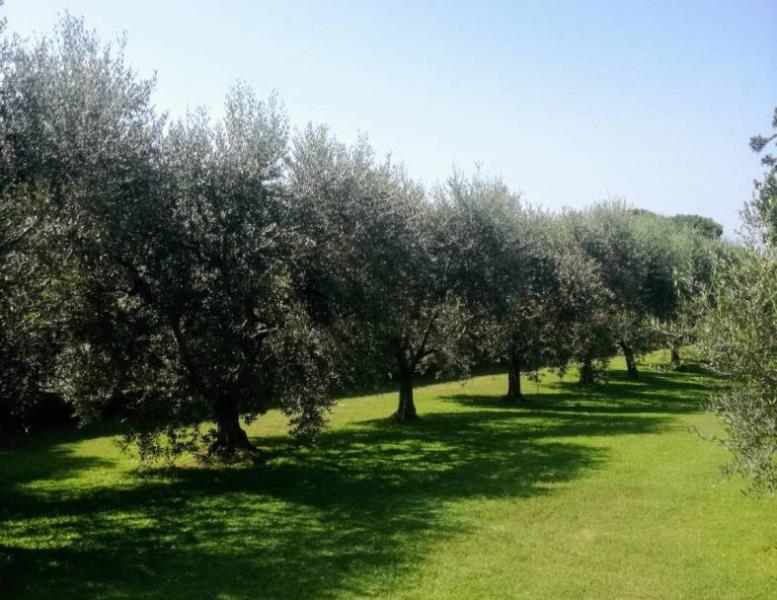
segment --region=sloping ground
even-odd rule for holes
[[[290,444],[278,413],[261,418],[250,432],[275,457],[262,466],[213,469],[183,467],[166,476],[140,477],[133,473],[134,463],[119,452],[104,430],[36,436],[17,448],[0,450],[0,598],[326,599],[379,597],[396,599],[615,598],[774,598],[777,588],[777,501],[743,497],[741,481],[724,479],[719,471],[727,456],[691,430],[715,433],[715,421],[697,411],[710,379],[694,372],[670,373],[645,365],[639,382],[626,381],[616,360],[609,384],[588,392],[549,376],[539,389],[527,382],[532,407],[515,409],[500,403],[506,377],[490,376],[422,388],[416,398],[422,421],[409,427],[385,422],[396,401],[393,394],[343,400],[333,414],[332,427],[314,449],[299,449]]]

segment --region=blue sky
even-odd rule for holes
[[[729,237],[738,226],[738,212],[751,193],[753,179],[762,172],[757,157],[748,150],[749,136],[768,131],[773,106],[777,105],[777,1],[642,2],[550,1],[526,2],[357,1],[296,2],[203,1],[7,0],[2,10],[12,29],[23,34],[48,31],[64,9],[81,16],[107,40],[127,32],[129,59],[142,74],[158,73],[157,106],[178,115],[189,106],[206,105],[218,113],[228,87],[243,78],[262,96],[277,90],[294,124],[325,123],[343,141],[354,141],[358,131],[366,132],[379,154],[390,152],[416,177],[430,183],[446,178],[454,165],[468,171],[479,163],[485,171],[497,174],[532,203],[554,208],[585,205],[608,196],[619,196],[638,206],[664,213],[700,213],[722,221]]]

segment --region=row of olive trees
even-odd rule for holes
[[[527,206],[497,179],[456,174],[435,190],[428,192],[391,161],[378,161],[365,140],[347,147],[318,127],[293,133],[275,98],[262,103],[243,85],[228,95],[223,118],[214,121],[202,110],[172,122],[153,108],[154,81],[141,79],[124,63],[123,48],[106,47],[76,19],[65,17],[52,37],[32,43],[4,34],[0,48],[0,336],[0,417],[21,420],[43,391],[61,395],[83,419],[112,413],[126,419],[143,455],[152,456],[198,447],[203,441],[195,423],[213,420],[207,451],[228,454],[252,447],[240,423],[276,405],[288,415],[294,434],[308,438],[321,429],[336,389],[392,375],[400,389],[396,420],[414,420],[413,378],[422,371],[465,373],[474,361],[502,362],[509,370],[508,399],[521,402],[520,374],[579,362],[582,383],[593,383],[599,364],[621,348],[633,377],[637,375],[635,356],[656,345],[656,322],[671,330],[683,301],[681,281],[702,279],[714,243],[705,228],[630,209],[618,201],[555,216]]]

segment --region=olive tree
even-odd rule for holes
[[[715,265],[710,285],[696,296],[697,317],[695,324],[696,347],[714,369],[729,376],[734,381],[711,396],[709,408],[721,418],[726,434],[719,442],[733,453],[732,469],[751,479],[754,490],[773,494],[777,489],[777,329],[777,213],[775,169],[777,160],[773,154],[766,153],[761,161],[769,168],[762,181],[756,183],[754,198],[745,208],[744,216],[758,237],[750,247],[725,248]],[[773,136],[756,136],[751,141],[752,148],[760,153],[777,138]],[[777,111],[772,124],[777,128]]]
[[[200,112],[172,125],[162,144],[158,180],[149,193],[150,210],[141,203],[127,215],[127,222],[108,222],[107,227],[116,227],[107,253],[105,241],[99,242],[82,254],[90,266],[88,288],[99,287],[92,301],[105,304],[109,314],[78,329],[89,345],[85,352],[70,352],[78,374],[97,375],[97,390],[116,395],[119,382],[127,405],[143,419],[150,415],[168,428],[210,417],[216,425],[208,452],[226,454],[253,448],[240,424],[240,415],[250,418],[277,402],[290,417],[294,433],[310,437],[322,426],[324,411],[330,406],[329,385],[332,378],[325,332],[314,325],[298,287],[294,266],[310,252],[310,243],[296,232],[291,208],[282,180],[286,149],[286,120],[272,102],[259,102],[246,88],[238,87],[228,97],[224,122],[213,124]],[[95,365],[94,336],[104,322],[120,328],[109,339],[129,339],[134,351],[110,341],[101,355],[111,365]],[[95,377],[85,379],[87,390],[94,389]],[[109,381],[103,379],[115,368]],[[161,410],[159,397],[166,399]]]
[[[239,422],[241,413],[251,418],[277,401],[290,418],[294,432],[309,436],[319,429],[330,402],[327,390],[331,376],[324,332],[315,326],[299,293],[295,267],[312,248],[295,230],[290,202],[283,184],[288,126],[275,101],[259,102],[247,88],[238,86],[229,95],[223,120],[213,124],[201,110],[166,128],[152,105],[153,80],[140,80],[124,63],[122,47],[103,45],[80,21],[66,17],[52,39],[43,39],[31,48],[18,43],[8,84],[13,91],[5,133],[10,139],[24,140],[13,163],[15,184],[25,193],[43,198],[55,216],[44,223],[46,249],[56,256],[48,289],[60,320],[62,342],[51,384],[88,416],[110,403],[132,423],[142,452],[154,454],[160,447],[159,434],[166,433],[172,450],[183,448],[181,429],[208,418],[217,424],[210,438],[210,452],[232,454],[237,449],[253,449]]]
[[[448,212],[428,199],[423,188],[408,178],[403,169],[389,161],[377,162],[366,139],[350,147],[331,138],[325,129],[308,127],[297,136],[292,160],[291,191],[315,218],[305,218],[313,230],[310,236],[321,251],[314,260],[309,290],[313,295],[328,298],[335,311],[342,342],[347,348],[341,354],[352,367],[366,372],[391,373],[399,382],[399,404],[393,417],[400,422],[412,421],[417,417],[413,394],[415,374],[429,369],[454,368],[463,365],[462,347],[466,318],[453,278],[456,241],[447,234]]]
[[[733,382],[711,398],[709,408],[721,418],[727,435],[719,441],[733,453],[735,470],[752,479],[755,489],[774,493],[777,489],[777,350],[774,341],[777,337],[777,255],[772,247],[738,252],[729,268],[720,269],[713,284],[713,293],[698,297],[703,309],[695,331],[697,338],[696,344],[701,354],[715,370],[732,378]]]
[[[669,232],[661,239],[674,259],[673,270],[674,274],[672,302],[663,305],[664,310],[650,314],[652,326],[659,341],[666,345],[670,351],[670,364],[675,371],[682,367],[682,348],[693,343],[695,336],[695,325],[698,318],[698,298],[710,293],[712,281],[716,271],[726,264],[735,248],[726,242],[712,238],[694,228],[684,226]]]
[[[566,220],[572,237],[588,256],[597,262],[602,279],[611,296],[611,303],[608,309],[611,344],[620,348],[625,358],[629,377],[637,377],[636,355],[652,348],[656,342],[651,320],[665,318],[675,310],[677,299],[676,279],[678,266],[682,261],[682,236],[693,232],[671,221],[643,211],[634,211],[618,200],[598,204],[588,211],[566,214]]]
[[[583,346],[575,351],[580,362],[581,383],[592,383],[595,375],[593,360],[606,361],[619,345],[624,351],[630,375],[634,375],[636,371],[633,352],[626,334],[631,332],[638,321],[636,311],[639,295],[639,287],[643,274],[641,270],[642,265],[634,260],[636,245],[628,209],[621,202],[603,202],[586,211],[567,211],[563,216],[563,224],[572,244],[596,263],[595,274],[608,291],[605,303],[591,315],[596,317],[589,321],[590,334],[577,337],[583,341]]]
[[[564,326],[559,319],[561,308],[561,285],[558,279],[559,242],[554,221],[549,214],[524,205],[500,180],[486,177],[479,173],[469,178],[456,172],[437,194],[450,214],[448,233],[456,241],[455,280],[460,282],[463,297],[472,322],[480,324],[472,328],[478,349],[487,356],[507,366],[508,376],[507,401],[517,403],[524,402],[521,390],[521,373],[536,372],[540,367],[556,366],[566,355],[560,351],[559,328]]]
[[[586,386],[593,385],[609,359],[616,350],[612,330],[612,316],[613,296],[604,281],[599,264],[574,244],[566,247],[560,258],[558,265],[559,294],[558,299],[559,312],[557,316],[560,334],[556,351],[562,359],[561,373],[565,373],[566,367],[563,361],[573,361],[579,364],[579,383]]]

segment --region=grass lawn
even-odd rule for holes
[[[715,433],[716,421],[697,410],[704,396],[705,376],[693,372],[671,373],[655,367],[667,357],[657,353],[636,383],[627,380],[617,359],[608,384],[588,392],[549,376],[541,387],[525,382],[533,407],[512,409],[500,402],[507,378],[497,374],[420,388],[416,398],[422,421],[412,426],[389,425],[384,419],[395,407],[395,394],[345,399],[336,407],[330,428],[315,448],[299,449],[290,444],[281,415],[270,412],[249,429],[256,442],[274,454],[266,464],[239,468],[197,468],[185,465],[168,475],[137,476],[134,462],[122,454],[104,428],[36,435],[0,452],[0,599],[94,599],[98,598],[233,599],[383,598],[402,599],[708,599],[777,597],[777,501],[744,497],[740,480],[722,478],[720,467],[728,458],[719,448],[692,432]]]

